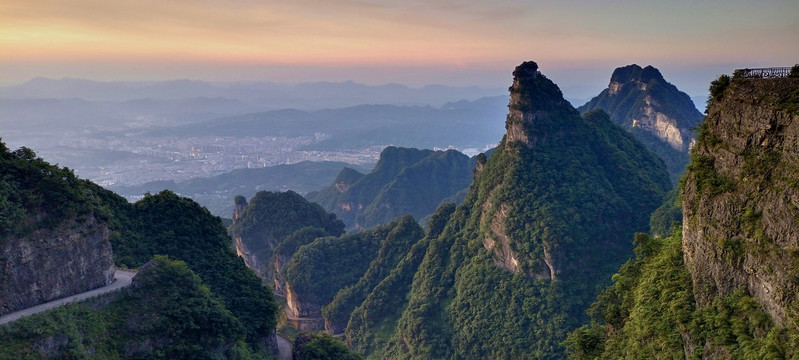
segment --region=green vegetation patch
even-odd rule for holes
[[[731,79],[728,75],[723,75],[718,76],[720,77],[712,81],[709,89],[710,93],[710,99],[715,101],[719,101],[723,99],[725,91],[729,87]]]
[[[12,151],[0,140],[0,246],[7,236],[22,236],[36,229],[52,229],[67,221],[74,220],[78,223],[86,221],[92,213],[106,221],[107,210],[101,208],[96,198],[99,187],[77,177],[71,169],[50,164],[37,156],[33,150],[25,147]]]
[[[694,154],[691,159],[691,163],[689,163],[688,168],[691,177],[696,180],[697,191],[697,195],[708,194],[712,196],[735,190],[735,183],[729,178],[718,173],[715,168],[715,158],[706,155]]]
[[[300,332],[294,341],[292,348],[292,358],[296,360],[359,360],[364,358],[360,355],[348,349],[344,343],[328,334],[324,333],[310,333]]]
[[[120,224],[122,236],[111,238],[116,257],[132,268],[140,266],[146,258],[158,254],[163,254],[186,262],[191,269],[198,274],[214,293],[223,299],[227,307],[245,326],[250,344],[256,348],[260,338],[268,335],[275,329],[277,308],[271,291],[262,285],[260,280],[235,253],[231,246],[232,242],[220,220],[193,201],[166,190],[156,195],[147,195],[129,210],[128,224]]]
[[[799,114],[799,89],[792,92],[778,103],[776,107],[779,110],[785,111],[789,113],[794,115]]]
[[[614,284],[603,291],[589,311],[591,322],[570,333],[564,344],[570,359],[601,359],[686,358],[698,359],[715,354],[729,354],[724,356],[739,359],[781,359],[799,357],[799,332],[795,327],[777,327],[743,287],[726,296],[717,296],[708,306],[696,308],[690,275],[683,263],[681,236],[678,229],[671,237],[663,239],[651,239],[642,234],[636,236],[636,258],[625,264],[613,278]],[[708,348],[712,354],[703,354]]]
[[[377,258],[383,244],[390,237],[402,241],[409,241],[405,236],[395,236],[404,232],[408,226],[417,228],[419,237],[415,238],[413,242],[418,241],[421,236],[421,230],[412,218],[392,222],[372,229],[352,234],[346,234],[340,237],[325,237],[316,239],[311,243],[300,247],[285,267],[285,280],[301,301],[323,306],[331,302],[339,291],[345,288],[356,285],[369,268],[371,262]]]
[[[250,249],[255,251],[267,248],[278,243],[293,233],[305,227],[314,227],[322,229],[332,236],[338,236],[344,233],[344,223],[336,219],[335,215],[330,214],[317,204],[308,201],[300,195],[292,191],[280,192],[260,191],[252,198],[231,227],[230,231],[233,236],[242,238]]]
[[[412,246],[424,236],[422,229],[411,216],[406,216],[396,221],[393,227],[381,244],[376,257],[370,261],[368,268],[354,285],[340,289],[331,302],[322,309],[322,314],[325,319],[329,329],[336,333],[341,332],[345,329],[352,313],[357,306],[361,305],[378,284],[388,276],[391,271],[408,252]]]

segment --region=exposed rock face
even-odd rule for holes
[[[268,283],[274,276],[274,272],[270,265],[272,251],[276,242],[273,238],[267,237],[260,239],[260,248],[255,248],[244,241],[242,236],[238,235],[233,237],[235,249],[238,256],[244,260],[246,265],[254,271],[263,281]]]
[[[291,290],[290,284],[286,284],[286,294],[287,306],[293,316],[300,318],[316,318],[321,319],[321,313],[322,305],[312,303],[312,302],[301,301],[295,292]]]
[[[796,311],[799,268],[799,184],[799,115],[794,108],[799,101],[799,79],[743,79],[733,81],[718,97],[710,102],[704,128],[695,151],[693,162],[689,169],[682,196],[683,210],[683,246],[685,262],[691,272],[698,306],[706,306],[715,296],[726,296],[740,287],[745,287],[779,327],[786,324],[786,315]]]
[[[598,108],[606,111],[614,122],[631,132],[651,150],[664,160],[674,181],[683,172],[688,160],[689,151],[695,140],[692,129],[701,120],[702,116],[688,96],[666,81],[658,70],[651,66],[641,67],[635,64],[618,68],[613,72],[608,88],[604,90],[596,97],[578,109],[582,114]]]
[[[338,175],[334,182],[334,187],[339,193],[343,193],[349,190],[351,186],[364,177],[365,175],[353,169],[345,167]]]
[[[274,272],[274,287],[273,289],[274,293],[282,296],[286,296],[287,290],[285,280],[285,275],[283,274],[283,270],[285,266],[290,260],[290,256],[285,255],[278,253],[274,253],[274,260],[272,264]]]
[[[247,199],[242,196],[237,196],[234,198],[234,202],[233,221],[234,221],[238,220],[242,212],[247,205]]]
[[[83,222],[68,221],[53,229],[37,230],[25,237],[7,237],[0,251],[0,315],[104,286],[112,282],[114,274],[113,255],[107,226],[91,216]]]

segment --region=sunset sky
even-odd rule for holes
[[[294,82],[351,80],[369,84],[394,82],[415,86],[436,83],[453,85],[508,86],[513,67],[526,59],[539,62],[541,70],[573,97],[590,97],[606,85],[613,68],[633,63],[656,66],[673,83],[693,96],[704,92],[710,80],[737,67],[784,66],[799,63],[799,0],[596,1],[588,0],[537,1],[499,0],[492,1],[418,0],[392,1],[366,0],[295,0],[291,1],[211,0],[0,0],[0,85],[16,84],[38,76],[55,78],[72,77],[99,80],[154,80],[182,78],[221,81],[265,81]]]

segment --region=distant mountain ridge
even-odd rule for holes
[[[382,145],[421,148],[445,148],[451,145],[457,148],[473,148],[482,149],[495,142],[503,133],[502,127],[486,120],[504,115],[506,108],[501,97],[492,97],[469,101],[460,101],[446,104],[440,108],[428,106],[366,105],[311,111],[287,109],[218,118],[210,121],[173,127],[156,128],[143,132],[147,136],[208,136],[257,137],[271,136],[286,137],[327,135],[316,144],[303,147],[316,150],[353,149]]]
[[[408,148],[387,147],[381,154],[380,159],[374,169],[367,175],[348,168],[341,171],[334,183],[318,192],[309,193],[307,197],[335,214],[351,229],[364,229],[373,227],[407,214],[421,220],[432,214],[441,202],[468,187],[471,182],[474,163],[468,156],[453,150],[443,151],[423,150]]]
[[[60,99],[81,98],[92,101],[124,101],[138,99],[152,99],[173,100],[199,97],[237,99],[250,105],[258,105],[263,108],[288,108],[315,109],[351,106],[362,104],[385,103],[404,105],[428,105],[439,106],[445,103],[464,99],[472,100],[488,96],[500,95],[504,90],[500,88],[463,87],[440,85],[432,85],[416,88],[394,83],[379,85],[367,85],[350,81],[340,82],[315,82],[294,84],[270,82],[213,82],[183,79],[163,81],[112,81],[108,82],[69,78],[56,79],[44,78],[35,78],[25,83],[0,88],[0,98],[18,99],[25,98],[41,99],[45,98]]]
[[[608,88],[578,109],[582,114],[595,109],[601,109],[608,113],[613,122],[632,133],[652,151],[664,160],[671,175],[672,181],[676,181],[688,162],[689,149],[695,140],[693,129],[703,118],[690,97],[665,80],[659,70],[650,65],[643,68],[635,64],[614,69]]]

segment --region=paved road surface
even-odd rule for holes
[[[277,342],[279,353],[277,359],[280,360],[292,360],[292,355],[291,342],[285,338],[277,334]]]
[[[130,285],[136,272],[124,270],[116,270],[114,277],[115,281],[109,285],[86,292],[53,301],[4,315],[0,317],[0,325],[14,321],[22,317],[31,315],[48,310],[73,302],[83,300],[119,289]]]

